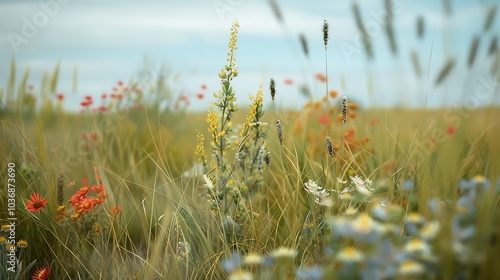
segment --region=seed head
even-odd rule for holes
[[[327,136],[326,139],[327,145],[327,149],[328,153],[332,159],[334,157],[334,153],[333,146],[331,140],[329,136]]]
[[[325,49],[327,47],[328,43],[328,38],[329,40],[328,36],[329,26],[327,21],[325,20],[324,19],[323,30],[323,37]]]
[[[279,142],[280,142],[280,145],[282,145],[283,139],[282,130],[282,126],[280,120],[278,119],[276,123],[277,130]]]
[[[274,79],[271,79],[270,84],[270,88],[272,100],[274,101],[276,92],[275,87],[275,83]]]
[[[342,106],[342,116],[343,124],[346,124],[347,118],[347,114],[348,104],[347,97],[345,96],[343,97]]]

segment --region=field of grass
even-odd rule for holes
[[[495,140],[500,138],[500,109],[495,107],[424,109],[376,109],[362,108],[326,88],[324,98],[306,103],[302,111],[294,111],[274,105],[274,98],[282,94],[272,81],[250,96],[250,107],[237,105],[244,96],[230,85],[239,74],[233,56],[236,51],[237,25],[232,27],[227,64],[219,74],[222,89],[212,97],[209,112],[194,112],[182,109],[160,109],[152,103],[141,103],[144,93],[134,90],[134,85],[117,84],[121,93],[93,111],[91,98],[84,98],[82,114],[63,111],[60,106],[65,99],[54,97],[58,71],[45,83],[46,93],[37,101],[29,92],[25,79],[5,93],[10,98],[0,110],[0,215],[2,226],[0,241],[1,279],[27,279],[38,274],[38,279],[394,279],[499,279],[498,263],[500,248],[500,149]],[[10,227],[12,217],[16,217],[15,230]]]

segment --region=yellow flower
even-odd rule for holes
[[[5,246],[5,250],[7,251],[11,251],[16,249],[16,246],[13,244],[8,244]]]
[[[21,248],[25,248],[29,245],[28,244],[25,240],[20,239],[22,240],[20,240],[17,242],[17,246]]]
[[[7,239],[5,238],[6,237],[0,236],[0,245],[6,243],[7,241]]]
[[[353,247],[344,247],[337,255],[337,260],[341,262],[360,262],[364,260],[364,256]]]

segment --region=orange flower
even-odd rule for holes
[[[95,199],[90,198],[86,198],[82,200],[78,207],[78,213],[87,212],[91,211],[93,208],[95,204]]]
[[[356,109],[360,106],[356,103],[350,102],[348,104],[348,108],[351,109]]]
[[[41,199],[38,193],[32,193],[31,196],[31,201],[29,200],[27,200],[26,208],[31,212],[36,212],[41,210],[46,207],[46,203],[49,201],[46,199]]]
[[[352,129],[345,131],[344,134],[345,139],[349,141],[353,139],[355,135],[355,131]]]
[[[319,72],[315,74],[315,78],[319,80],[321,82],[327,82],[327,77],[322,73]]]
[[[99,193],[105,190],[107,188],[104,185],[100,184],[101,185],[96,185],[92,186],[92,190],[96,193]]]
[[[324,114],[318,118],[318,123],[321,124],[329,124],[331,123],[331,119],[330,118],[327,114]]]
[[[332,98],[336,98],[338,96],[338,92],[336,90],[332,90],[329,92],[329,96]]]
[[[122,208],[120,205],[116,205],[118,206],[111,206],[110,208],[110,212],[113,214],[119,214],[121,212]]]
[[[51,273],[51,270],[49,266],[46,266],[42,268],[38,268],[33,275],[31,279],[34,280],[47,280]]]

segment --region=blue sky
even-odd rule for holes
[[[0,50],[0,87],[6,87],[11,56],[16,58],[18,80],[26,68],[30,66],[29,84],[39,88],[43,73],[52,71],[56,62],[61,60],[61,74],[57,91],[67,94],[66,106],[75,107],[83,95],[89,94],[98,96],[105,91],[109,92],[117,80],[128,81],[135,76],[144,64],[144,58],[148,56],[151,72],[157,71],[163,63],[179,79],[173,84],[175,91],[193,95],[200,91],[200,84],[207,84],[209,93],[219,90],[217,74],[225,62],[230,25],[237,18],[240,24],[238,60],[240,75],[235,81],[235,88],[241,100],[246,100],[249,93],[254,93],[262,82],[266,88],[270,77],[276,78],[278,90],[277,102],[292,108],[299,108],[305,100],[296,88],[299,83],[308,83],[316,97],[324,94],[324,86],[312,78],[316,72],[324,72],[325,58],[322,36],[323,19],[330,24],[330,39],[328,51],[329,87],[365,105],[387,106],[404,105],[417,106],[422,104],[428,91],[428,106],[457,105],[478,84],[481,77],[487,78],[493,59],[486,54],[491,38],[500,35],[500,20],[496,18],[491,29],[483,34],[483,27],[488,8],[492,5],[499,5],[498,1],[452,0],[452,15],[445,16],[442,1],[392,0],[395,5],[394,28],[399,50],[398,57],[391,54],[383,26],[377,16],[384,8],[384,1],[358,0],[365,23],[369,29],[371,41],[374,47],[375,59],[369,62],[356,40],[359,33],[352,15],[351,1],[318,1],[278,0],[286,25],[280,25],[266,0],[108,1],[45,0],[33,1],[4,1],[0,1]],[[434,79],[449,56],[456,59],[455,67],[446,82],[434,88]],[[481,37],[476,63],[471,70],[467,70],[466,63],[472,37],[477,34]],[[422,80],[415,78],[410,58],[410,50],[418,51],[425,76]],[[416,19],[420,14],[425,18],[425,37],[419,41],[416,35]],[[309,43],[310,55],[309,60],[301,53],[298,33],[304,33]],[[72,71],[76,64],[78,68],[78,93],[71,93]],[[30,22],[37,30],[27,37],[23,31]],[[207,107],[205,100],[192,102],[193,108]],[[284,78],[293,78],[297,83],[290,86],[283,83]],[[14,42],[15,35],[21,36],[23,43]],[[482,103],[489,104],[494,100],[486,99]],[[351,55],[346,55],[346,49],[352,51]],[[44,9],[43,4],[50,6],[49,10]]]

